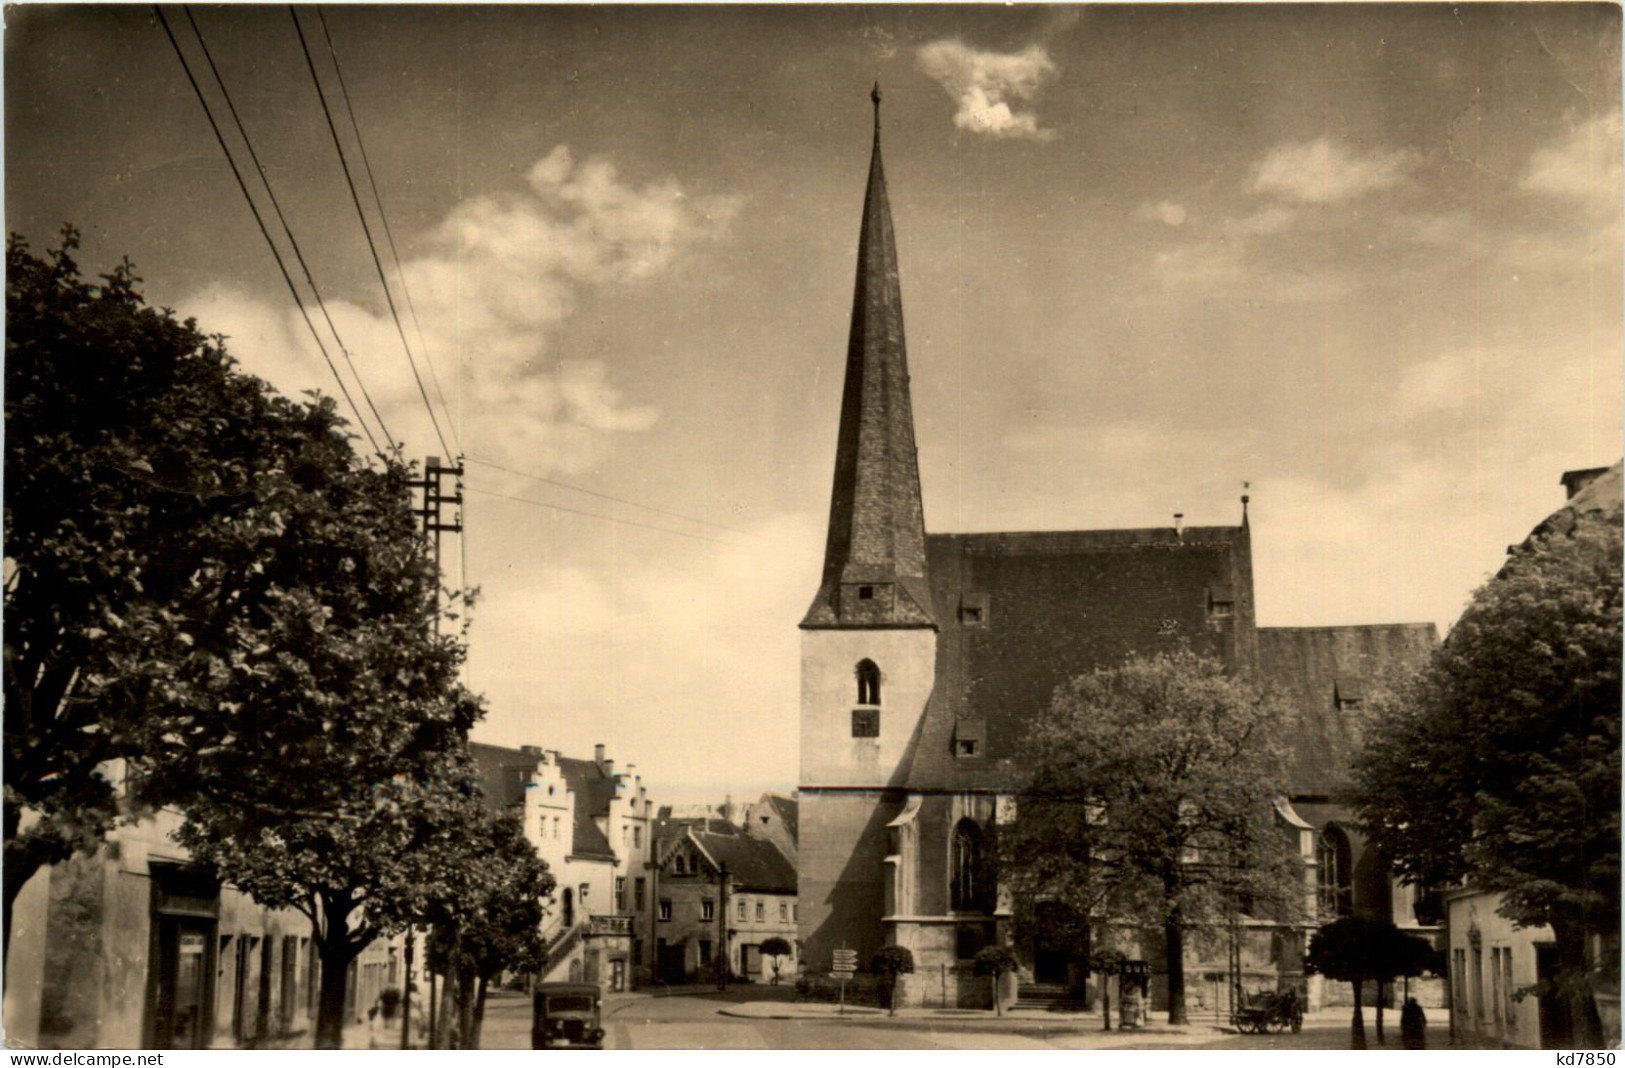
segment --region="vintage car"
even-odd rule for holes
[[[542,983],[535,988],[532,1039],[532,1049],[601,1049],[605,1033],[600,1024],[601,993],[598,985],[586,983]]]

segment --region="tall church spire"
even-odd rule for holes
[[[880,148],[880,91],[877,83],[871,94],[875,110],[874,141],[862,222],[825,561],[819,591],[801,626],[809,628],[856,626],[935,627],[926,572],[924,523],[910,397],[897,257]]]

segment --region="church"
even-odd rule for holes
[[[1433,624],[1300,628],[1257,626],[1246,496],[1234,526],[959,534],[927,533],[916,453],[896,245],[881,154],[878,87],[874,139],[864,204],[825,553],[819,585],[801,629],[799,928],[804,973],[827,973],[835,948],[855,949],[860,965],[885,944],[910,948],[917,972],[902,994],[910,1004],[988,1006],[988,980],[972,975],[971,958],[986,944],[1011,944],[1013,912],[992,868],[992,840],[1024,778],[1018,750],[1027,724],[1069,678],[1183,643],[1288,696],[1296,714],[1291,737],[1291,797],[1276,801],[1282,833],[1291,836],[1304,861],[1306,900],[1323,919],[1347,913],[1389,919],[1426,935],[1437,931],[1433,904],[1392,881],[1334,800],[1356,742],[1349,716],[1380,672],[1418,665],[1439,641]],[[1255,920],[1242,955],[1249,988],[1301,980],[1304,930],[1284,931]],[[1016,946],[1024,995],[1083,990],[1086,956],[1073,947],[1046,946],[1042,930]],[[1157,999],[1160,961],[1148,952]],[[1334,994],[1308,983],[1313,1002]],[[1199,1005],[1202,983],[1187,990]]]

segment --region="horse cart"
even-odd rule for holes
[[[1303,1020],[1302,1006],[1296,994],[1290,990],[1283,992],[1263,991],[1246,995],[1244,1002],[1231,1013],[1231,1024],[1239,1032],[1261,1034],[1272,1032],[1301,1032]]]

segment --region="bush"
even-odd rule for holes
[[[403,996],[400,990],[393,988],[387,988],[379,994],[378,1006],[385,1021],[392,1021],[398,1012]]]
[[[840,983],[830,976],[816,976],[803,973],[796,978],[797,999],[803,1001],[836,1004],[841,998]],[[845,1004],[884,1007],[887,1002],[881,997],[880,982],[874,975],[856,975],[845,983]]]

